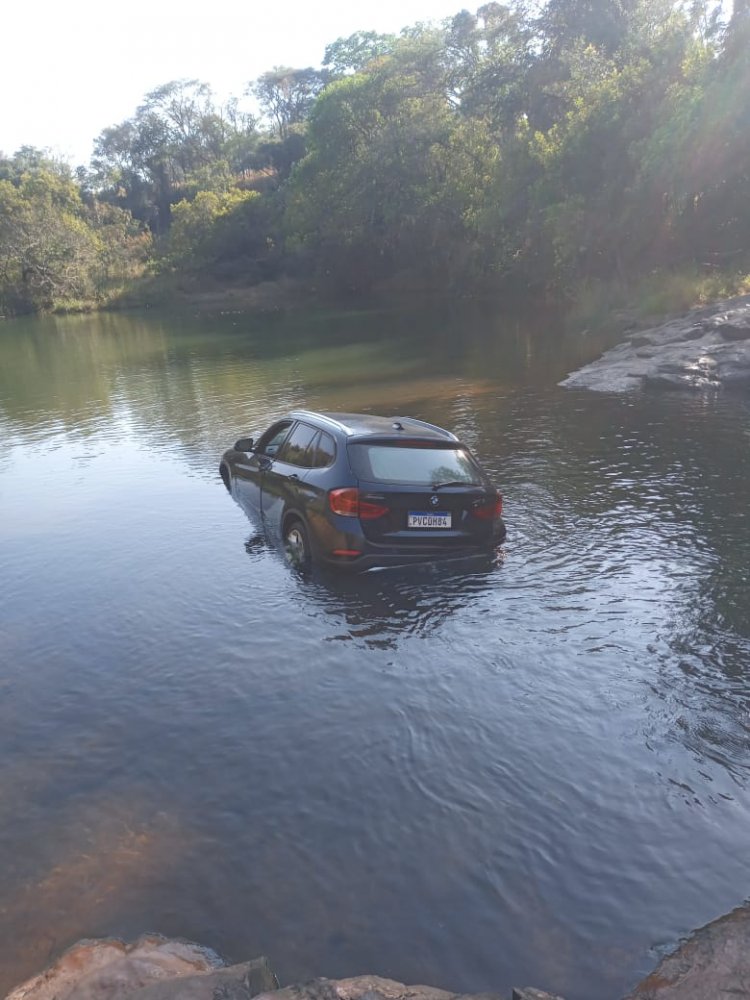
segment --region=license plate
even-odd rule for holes
[[[451,529],[451,516],[450,512],[433,511],[428,512],[408,511],[407,527],[412,528],[443,529]]]

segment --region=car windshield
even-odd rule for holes
[[[465,449],[437,447],[426,445],[405,446],[401,445],[356,443],[349,446],[352,467],[356,475],[362,480],[373,482],[402,483],[426,486],[436,486],[442,484],[480,484],[481,475],[473,459]]]

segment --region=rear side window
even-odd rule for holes
[[[475,462],[465,449],[454,449],[439,447],[405,447],[396,445],[359,443],[350,445],[349,450],[353,471],[362,480],[430,486],[449,483],[481,484],[481,475]]]
[[[304,423],[298,423],[294,428],[281,449],[278,456],[279,460],[294,465],[306,468],[310,467],[312,453],[309,448],[318,430]]]
[[[334,439],[326,431],[321,431],[320,436],[314,447],[312,463],[312,468],[322,468],[330,465],[334,460],[336,451]]]

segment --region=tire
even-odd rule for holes
[[[222,463],[219,470],[221,478],[227,490],[227,491],[231,492],[231,483],[230,478],[229,471],[226,465]]]
[[[303,572],[309,570],[312,560],[308,534],[305,526],[301,520],[295,518],[290,520],[285,526],[283,536],[286,559],[296,569]]]

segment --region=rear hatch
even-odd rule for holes
[[[466,448],[458,443],[442,440],[400,440],[353,441],[348,446],[351,466],[359,481],[360,496],[363,503],[387,509],[381,516],[361,519],[362,530],[368,540],[376,544],[422,547],[448,548],[487,544],[492,539],[494,510],[498,495]]]

